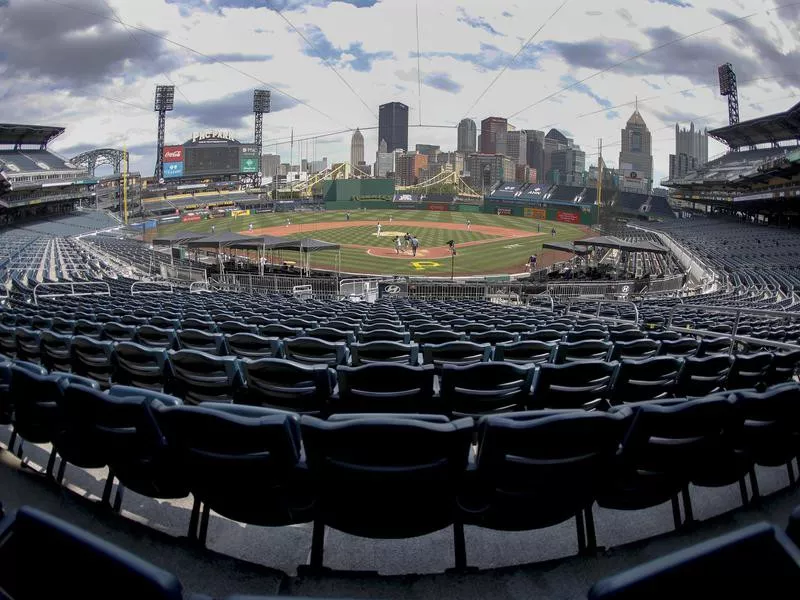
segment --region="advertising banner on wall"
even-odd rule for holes
[[[527,207],[523,209],[523,216],[535,219],[546,220],[547,216],[546,209],[534,208]]]
[[[445,203],[429,203],[428,209],[432,211],[436,211],[445,212],[450,210],[450,205]]]
[[[557,211],[556,217],[558,221],[568,223],[579,223],[580,219],[580,213],[561,211]]]
[[[163,162],[167,163],[184,162],[184,150],[183,146],[165,146],[163,150]]]
[[[406,297],[408,294],[408,283],[405,281],[398,281],[394,282],[379,282],[378,291],[379,298],[390,297]]]
[[[167,163],[165,162],[163,166],[164,172],[164,178],[173,178],[182,177],[184,174],[184,162],[173,162]]]
[[[510,208],[497,208],[496,211],[497,211],[497,215],[512,215],[512,209]]]
[[[242,145],[240,148],[240,173],[257,173],[260,167],[257,147],[253,145]]]
[[[196,214],[187,214],[189,215],[184,215],[181,219],[181,221],[185,223],[190,222],[194,222],[201,221],[202,219],[200,215]]]

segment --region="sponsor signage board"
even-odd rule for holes
[[[547,214],[545,209],[537,208],[533,208],[527,207],[523,209],[523,215],[530,218],[542,220],[546,220]]]
[[[429,203],[428,209],[432,211],[437,211],[444,212],[450,210],[450,205],[443,203]]]
[[[378,290],[380,298],[389,297],[406,297],[408,293],[408,284],[404,281],[399,281],[395,282],[383,282],[379,283]]]
[[[173,178],[182,177],[184,174],[184,162],[173,162],[167,163],[165,162],[163,166],[165,178]]]
[[[242,155],[240,158],[240,173],[257,173],[259,169],[259,162],[257,157],[253,156],[249,157]]]
[[[200,215],[194,214],[190,214],[188,215],[184,215],[181,219],[182,222],[192,222],[201,221],[202,219]]]
[[[163,150],[163,162],[167,163],[184,162],[184,150],[183,146],[166,146]]]
[[[580,217],[579,213],[563,211],[557,211],[557,216],[556,214],[557,221],[568,223],[579,223]]]
[[[497,215],[512,215],[512,209],[510,208],[497,208],[496,211],[497,211]]]

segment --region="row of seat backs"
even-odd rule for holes
[[[337,529],[364,537],[409,537],[441,529],[458,517],[466,522],[497,529],[524,530],[560,523],[596,500],[604,507],[623,509],[644,508],[665,502],[688,483],[716,486],[737,482],[756,460],[784,461],[797,454],[796,441],[800,428],[796,383],[780,386],[763,393],[741,391],[699,399],[618,407],[607,412],[547,411],[517,413],[451,421],[440,415],[335,415],[327,420],[261,408],[208,403],[197,406],[170,405],[141,391],[105,392],[71,383],[63,391],[67,427],[56,436],[55,447],[66,461],[88,468],[110,464],[125,486],[145,494],[159,494],[153,477],[165,477],[172,493],[190,491],[222,516],[254,524],[278,526],[320,518]],[[469,467],[473,437],[478,432],[474,469]]]

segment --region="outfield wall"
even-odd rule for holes
[[[543,220],[556,221],[575,224],[592,225],[596,224],[598,220],[597,206],[562,206],[538,207],[526,206],[521,204],[487,199],[484,204],[483,213],[522,217]]]

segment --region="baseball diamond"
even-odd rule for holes
[[[313,238],[341,245],[341,271],[349,273],[438,276],[449,275],[452,266],[456,276],[497,275],[523,272],[529,256],[534,253],[539,257],[538,266],[546,266],[571,257],[566,253],[541,249],[544,241],[569,241],[586,236],[585,226],[549,221],[540,221],[531,218],[471,213],[469,229],[466,214],[453,212],[393,210],[351,212],[349,221],[345,211],[332,211],[297,213],[269,213],[233,218],[229,217],[159,226],[158,235],[173,233],[177,231],[210,232],[213,223],[216,232],[231,231],[254,236],[266,235],[284,237],[288,239]],[[318,252],[311,257],[312,268],[334,269],[336,257],[333,252]],[[419,240],[419,247],[415,256],[409,244],[403,242],[406,232]],[[282,251],[281,260],[298,261],[297,252]],[[453,240],[456,254],[451,265],[451,251],[447,243]],[[394,240],[400,236],[401,248],[399,253]],[[426,261],[424,268],[413,264]],[[377,232],[377,223],[381,223],[381,234]],[[557,235],[550,235],[554,227]]]

